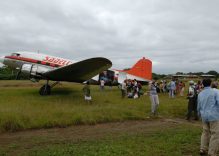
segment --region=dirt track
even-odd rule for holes
[[[74,142],[93,139],[106,137],[107,136],[116,136],[124,134],[145,133],[153,133],[154,131],[161,130],[165,128],[174,127],[183,124],[187,124],[197,126],[201,126],[200,122],[188,122],[184,120],[180,119],[156,119],[150,120],[145,121],[130,121],[111,123],[92,125],[88,125],[74,126],[66,128],[55,128],[49,129],[31,130],[12,133],[6,133],[0,134],[0,146],[4,149],[11,148],[9,147],[14,147],[13,153],[8,154],[12,155],[17,152],[21,151],[26,150],[35,146],[42,146],[50,144],[57,144],[69,141]]]

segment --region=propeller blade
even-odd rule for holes
[[[20,78],[21,70],[19,70],[16,76],[16,80],[19,80]]]

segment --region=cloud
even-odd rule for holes
[[[111,0],[107,1],[95,0],[85,0],[77,1],[65,0],[61,1],[55,0],[39,1],[19,0],[16,1],[9,0],[0,2],[0,54],[3,55],[11,52],[20,50],[31,51],[40,51],[40,52],[76,60],[99,56],[106,57],[112,60],[114,67],[122,69],[132,66],[137,60],[143,57],[150,58],[154,63],[153,68],[153,72],[160,73],[190,72],[215,70],[218,71],[218,63],[216,58],[218,58],[219,43],[219,20],[218,22],[219,13],[218,9],[219,1],[215,0],[210,1],[200,0],[190,0],[178,1],[172,0],[168,1],[156,0],[138,0],[134,1],[128,0]]]

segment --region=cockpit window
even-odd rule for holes
[[[17,56],[17,57],[21,55],[18,53],[12,53],[11,56]]]

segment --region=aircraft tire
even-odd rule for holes
[[[43,96],[48,95],[52,94],[51,93],[51,86],[49,85],[45,85],[41,87],[39,93],[39,94]]]

